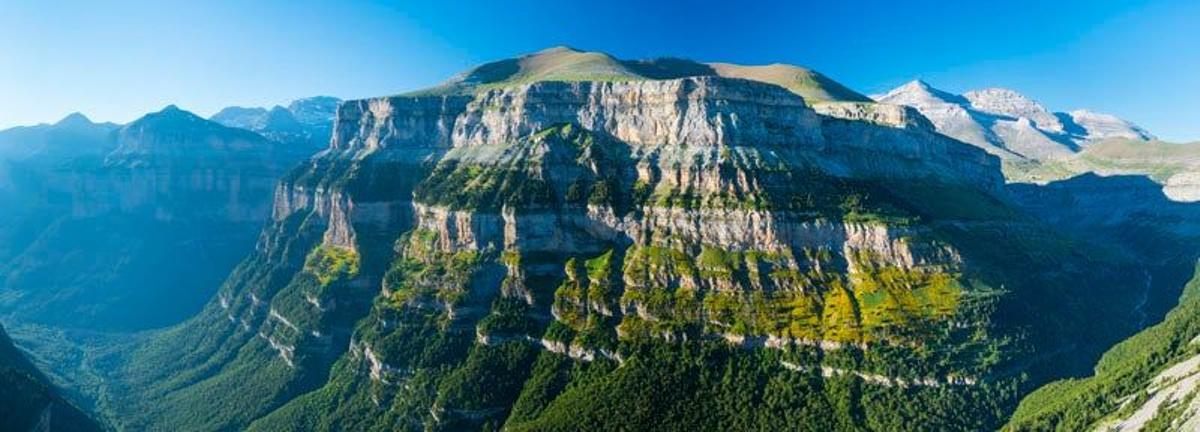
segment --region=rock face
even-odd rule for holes
[[[335,151],[351,151],[361,155],[392,147],[407,149],[417,147],[440,151],[455,147],[484,146],[508,143],[557,124],[573,123],[632,145],[639,155],[654,156],[658,164],[693,163],[693,156],[711,159],[713,148],[743,146],[772,146],[797,157],[821,154],[821,163],[857,176],[943,175],[947,179],[985,184],[996,181],[992,170],[998,163],[977,151],[932,133],[914,113],[882,105],[833,105],[821,109],[834,118],[819,117],[801,98],[778,87],[739,80],[703,77],[673,80],[602,83],[585,82],[575,83],[546,82],[486,92],[474,100],[460,96],[374,99],[347,103],[339,113],[339,122],[331,148]],[[897,165],[895,173],[870,164],[871,154],[892,156],[924,167],[904,174],[905,165]],[[854,120],[866,119],[886,127],[843,122],[838,117]]]
[[[922,81],[913,81],[878,97],[877,101],[914,107],[931,120],[939,132],[982,148],[1009,161],[1042,161],[1069,157],[1082,148],[1113,137],[1123,137],[1144,140],[1153,139],[1150,134],[1130,123],[1109,115],[1096,114],[1081,110],[1068,113],[1052,112],[1033,100],[1012,90],[995,88],[971,91],[959,96],[935,89]]]

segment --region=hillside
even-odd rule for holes
[[[810,103],[830,101],[851,102],[873,102],[870,98],[862,95],[819,73],[802,67],[783,64],[751,66],[722,63],[702,63],[683,59],[665,58],[645,60],[620,60],[604,53],[582,51],[567,47],[555,47],[513,59],[508,59],[486,64],[465,72],[434,88],[414,92],[409,95],[452,94],[467,94],[502,87],[550,81],[575,82],[616,82],[673,79],[690,77],[715,76],[752,80],[780,86],[804,98]]]
[[[1096,366],[1094,376],[1054,382],[1038,390],[1025,398],[1005,429],[1014,431],[1037,430],[1078,430],[1143,431],[1194,430],[1200,427],[1200,401],[1196,400],[1200,361],[1196,342],[1200,336],[1200,299],[1197,291],[1200,287],[1200,279],[1193,279],[1187,286],[1178,306],[1160,323],[1120,343],[1107,352]]]
[[[0,430],[11,431],[40,431],[45,430],[58,432],[93,431],[103,430],[94,421],[72,404],[61,397],[58,392],[49,382],[12,343],[4,329],[0,327]]]
[[[1179,144],[1155,140],[1147,141],[1124,138],[1111,138],[1096,143],[1069,157],[1026,165],[1009,176],[1013,180],[1045,184],[1090,172],[1105,175],[1144,175],[1161,185],[1166,195],[1177,201],[1192,202],[1200,199],[1200,146],[1196,143]]]
[[[723,63],[708,63],[716,75],[724,77],[747,79],[777,85],[801,96],[810,103],[829,101],[858,102],[874,102],[869,98],[856,92],[817,72],[797,66],[782,64],[776,64],[761,66],[748,66]]]

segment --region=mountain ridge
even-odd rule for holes
[[[235,106],[227,107],[208,117],[213,121],[229,127],[239,128],[253,131],[276,141],[303,144],[307,151],[315,152],[328,143],[337,109],[342,100],[324,95],[294,100],[286,106],[277,105],[269,109],[260,107],[252,108]]]
[[[457,93],[467,93],[499,87],[532,83],[542,81],[626,81],[663,80],[709,76],[747,79],[781,86],[813,102],[830,101],[871,102],[870,98],[862,95],[819,73],[803,67],[778,63],[758,66],[751,66],[726,63],[704,63],[678,58],[662,58],[642,60],[621,60],[603,52],[592,52],[561,46],[547,49],[515,58],[488,63],[461,73],[444,83],[432,88],[406,93],[410,95]]]
[[[20,322],[111,330],[146,329],[172,324],[196,311],[211,294],[222,277],[252,245],[254,236],[269,215],[274,182],[292,165],[310,155],[303,144],[273,141],[250,131],[222,126],[172,105],[121,126],[84,122],[83,116],[70,116],[68,122],[0,131],[0,189],[7,204],[0,211],[0,294],[0,313]]]
[[[1069,113],[1051,112],[1035,101],[1013,90],[996,88],[969,91],[960,96],[939,90],[922,81],[914,80],[875,98],[879,101],[911,106],[917,109],[934,123],[939,132],[982,148],[1009,161],[1045,161],[1069,157],[1091,144],[1115,137],[1124,137],[1146,141],[1152,140],[1153,136],[1136,126],[1110,115],[1098,115],[1085,110],[1076,110]]]

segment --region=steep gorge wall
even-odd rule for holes
[[[364,390],[350,397],[371,397],[376,405],[398,400],[365,389],[397,383],[419,366],[403,347],[445,339],[449,350],[463,343],[535,340],[546,349],[584,359],[621,358],[607,340],[654,335],[667,340],[700,336],[741,340],[772,338],[777,348],[797,343],[833,349],[886,339],[907,348],[913,335],[892,330],[891,302],[856,311],[855,288],[885,300],[893,288],[913,314],[894,328],[922,328],[928,320],[944,323],[956,314],[963,257],[924,226],[894,213],[880,180],[956,185],[988,194],[1000,184],[997,160],[977,149],[934,134],[907,111],[817,113],[796,96],[775,86],[733,79],[691,78],[678,80],[614,83],[541,83],[487,91],[475,97],[447,96],[394,97],[346,102],[340,107],[330,148],[285,177],[274,191],[272,229],[201,317],[178,332],[237,336],[204,340],[202,349],[176,367],[199,378],[197,384],[153,390],[210,417],[201,420],[139,415],[147,425],[181,422],[203,428],[235,427],[278,408],[299,395],[344,380],[361,366]],[[235,414],[196,399],[204,389],[235,388],[235,384],[261,389],[260,401]],[[132,357],[161,361],[198,339],[166,336],[159,346]],[[423,422],[428,415],[486,419],[504,411],[454,411],[440,403],[418,409]],[[511,300],[527,311],[510,316],[492,309]],[[555,322],[568,329],[568,336],[539,334]],[[977,323],[964,322],[941,338],[957,338]],[[905,372],[922,381],[941,370],[928,368]],[[517,327],[490,324],[502,316],[528,323]],[[581,269],[585,261],[610,270],[605,276]],[[265,362],[271,365],[266,375],[246,372]],[[232,362],[220,371],[209,370],[211,361]],[[771,312],[762,318],[745,314],[754,309]],[[599,335],[600,344],[572,333]],[[679,307],[661,304],[663,294]]]
[[[548,82],[488,91],[476,97],[454,96],[393,97],[345,102],[340,109],[333,140],[327,154],[346,159],[362,158],[419,163],[445,158],[485,161],[500,156],[504,147],[555,125],[572,124],[624,143],[642,181],[672,181],[681,186],[712,190],[721,179],[709,174],[728,151],[752,153],[748,157],[771,163],[808,164],[838,176],[857,178],[934,179],[996,190],[1002,182],[997,159],[971,146],[940,136],[913,109],[879,104],[820,108],[821,114],[808,107],[800,97],[775,86],[734,79],[705,77],[674,80],[634,82]],[[276,216],[289,213],[289,206],[320,205],[321,191],[294,192],[285,188],[276,191]]]

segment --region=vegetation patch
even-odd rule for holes
[[[354,249],[337,246],[321,245],[314,249],[308,256],[305,263],[305,270],[314,275],[322,286],[326,286],[333,282],[352,278],[357,275],[360,269],[360,256]]]

